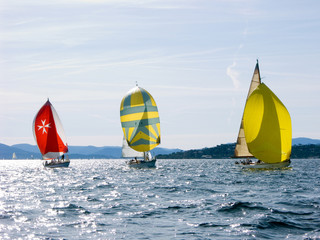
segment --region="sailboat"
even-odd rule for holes
[[[12,159],[15,160],[17,159],[16,153],[14,152],[12,156]]]
[[[160,124],[159,115],[156,103],[151,94],[144,89],[138,86],[136,86],[130,90],[122,99],[120,107],[120,117],[124,138],[122,152],[124,157],[131,157],[135,158],[127,162],[129,166],[138,168],[145,167],[156,167],[156,158],[151,155],[150,151],[160,144]]]
[[[243,115],[238,136],[237,143],[235,149],[235,157],[242,158],[247,158],[247,160],[240,162],[241,166],[252,168],[282,168],[290,165],[290,160],[292,140],[292,130],[290,114],[289,113],[284,105],[276,95],[267,87],[265,83],[261,83],[258,60],[257,62],[250,86]],[[248,159],[252,156],[259,160],[255,163]]]
[[[60,120],[56,111],[48,99],[47,101],[41,108],[36,115],[33,121],[33,132],[34,138],[42,155],[43,160],[43,166],[51,168],[64,167],[68,167],[70,163],[68,156],[66,154],[68,151],[68,147],[66,139],[62,125]]]

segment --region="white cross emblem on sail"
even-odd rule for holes
[[[43,125],[38,125],[37,128],[38,126],[38,130],[39,132],[42,128],[43,130],[42,134],[47,133],[46,127],[47,128],[51,128],[50,125],[52,123],[45,124],[46,120],[45,118],[45,120],[41,120],[42,124]]]

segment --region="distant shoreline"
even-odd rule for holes
[[[157,156],[158,159],[229,159],[234,155],[235,143],[231,143],[227,144],[222,144],[214,147],[188,150],[159,148],[152,149],[152,154]],[[71,159],[87,160],[104,159],[122,159],[121,152],[121,147],[96,147],[92,146],[84,147],[70,146],[69,157]],[[34,145],[25,144],[15,145],[11,147],[0,143],[0,160],[12,160],[13,152],[17,156],[17,160],[41,160],[42,157],[37,147]],[[291,159],[315,159],[320,158],[320,144],[301,144],[299,145],[293,145],[292,148]]]

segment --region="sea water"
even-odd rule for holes
[[[157,160],[157,169],[130,169],[123,160],[71,160],[70,168],[50,169],[43,169],[40,160],[0,160],[0,239],[7,239],[211,239],[320,239],[320,160],[293,160],[290,168],[279,170],[244,170],[234,164],[234,160]]]

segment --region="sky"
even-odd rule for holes
[[[239,0],[28,0],[0,0],[0,143],[11,145],[21,143],[35,144],[32,132],[33,118],[49,97],[62,122],[69,145],[122,146],[122,134],[120,119],[120,102],[124,95],[136,84],[150,92],[158,105],[161,127],[161,148],[198,149],[236,141],[247,93],[257,58],[259,62],[262,81],[281,99],[292,117],[293,137],[320,138],[320,60],[320,0],[285,0],[281,1]]]

